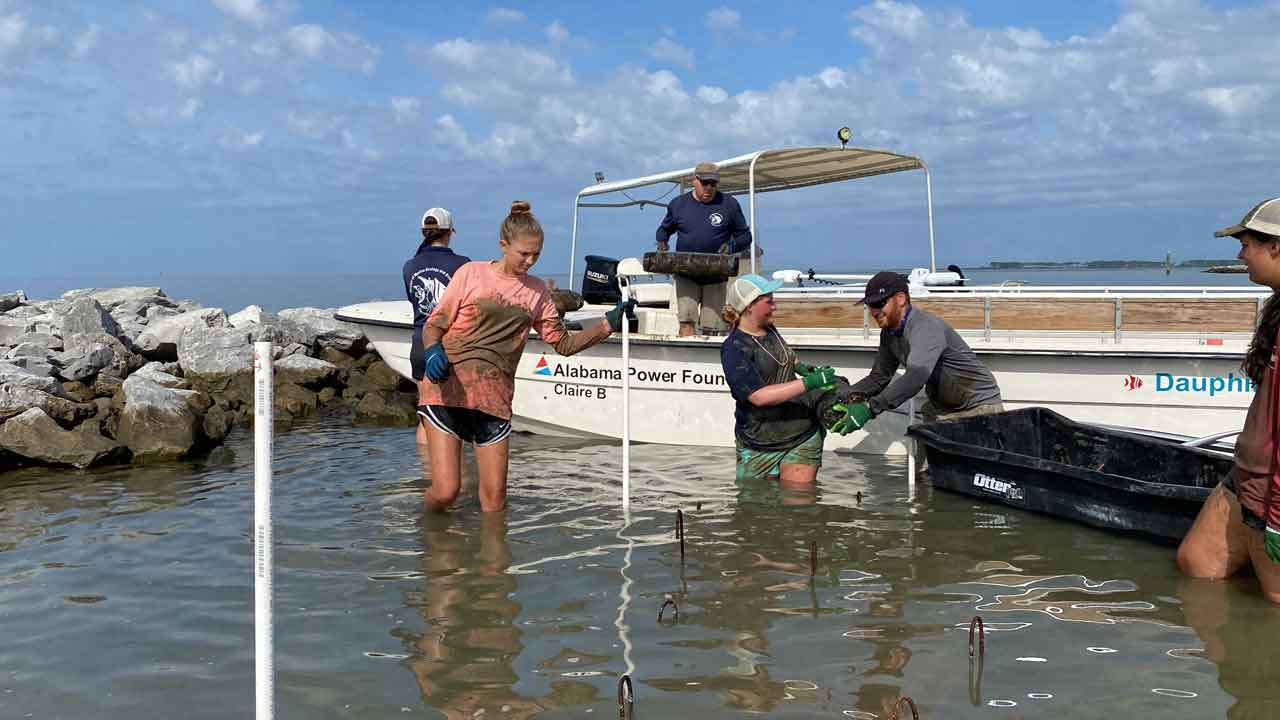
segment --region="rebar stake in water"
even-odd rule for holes
[[[681,510],[677,509],[676,535],[679,542],[681,562],[684,563],[685,555],[685,538],[683,514]]]
[[[906,703],[910,709],[913,720],[919,720],[919,717],[916,705],[910,697],[906,696],[902,696],[895,704],[890,715],[890,720],[897,720],[905,716],[899,715],[899,710],[902,704]]]
[[[969,628],[969,657],[973,658],[975,654],[975,648],[974,639],[976,628],[978,643],[978,655],[980,659],[985,656],[985,633],[983,621],[980,616],[975,616],[971,621]]]
[[[667,598],[659,609],[657,617],[657,620],[660,624],[663,620],[665,608],[669,606],[673,608],[673,622],[678,621],[679,615],[679,611],[678,606],[673,599]]]
[[[811,541],[810,546],[810,575],[811,579],[816,577],[817,559],[817,546],[816,541]]]
[[[629,675],[623,674],[619,680],[617,691],[617,700],[620,716],[620,720],[626,720],[628,709],[632,707],[634,703],[634,693],[631,679]]]

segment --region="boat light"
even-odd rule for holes
[[[850,140],[852,136],[850,128],[846,126],[839,128],[837,136],[841,144],[843,150]]]
[[[597,184],[601,184],[604,183],[605,179],[604,173],[599,171],[594,172],[594,177]]]

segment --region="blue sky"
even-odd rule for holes
[[[920,155],[932,169],[940,263],[978,264],[995,259],[1226,257],[1232,248],[1210,235],[1262,198],[1279,194],[1278,175],[1280,68],[1270,48],[1280,33],[1280,2],[1233,3],[1178,0],[1026,2],[602,3],[467,4],[298,0],[84,3],[0,1],[1,277],[74,276],[84,285],[168,272],[277,275],[394,272],[416,245],[418,219],[427,206],[448,206],[459,220],[458,248],[478,259],[495,253],[497,227],[511,199],[530,199],[549,234],[541,272],[564,272],[573,196],[599,169],[615,180],[775,146],[831,142],[840,125],[852,126],[856,143]],[[917,265],[927,260],[922,178],[914,174],[762,197],[758,229],[769,267],[864,267]],[[587,212],[580,251],[619,255],[649,250],[659,213],[651,209]]]

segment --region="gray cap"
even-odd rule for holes
[[[1239,223],[1215,232],[1215,237],[1236,236],[1248,230],[1272,236],[1280,236],[1280,196],[1263,201],[1250,210]]]

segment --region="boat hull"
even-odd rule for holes
[[[1104,344],[1093,338],[1052,338],[1047,341],[1011,340],[990,346],[971,340],[979,357],[995,374],[1007,409],[1045,406],[1075,421],[1193,437],[1241,427],[1253,393],[1251,384],[1239,375],[1240,352],[1206,352],[1192,340],[1149,342],[1146,348]],[[631,436],[634,441],[693,446],[733,447],[734,405],[721,371],[719,338],[640,338],[631,341]],[[567,359],[532,336],[518,365],[513,413],[517,430],[576,437],[621,438],[621,343],[616,337]],[[838,373],[856,382],[870,370],[877,350],[875,337],[806,335],[782,330],[805,363],[834,366]],[[865,430],[826,439],[826,449],[874,455],[899,455],[906,452],[907,406],[881,416]],[[360,323],[371,343],[388,365],[408,378],[411,328],[393,321],[379,321],[366,311]],[[353,312],[343,319],[359,321]]]

